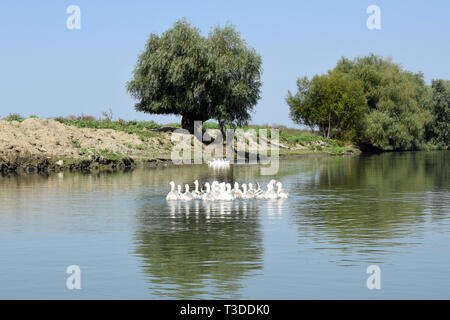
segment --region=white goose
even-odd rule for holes
[[[282,183],[278,181],[276,184],[277,188],[277,194],[278,198],[286,199],[289,198],[289,194],[284,190],[282,188]]]
[[[264,192],[265,194],[264,190],[261,189],[258,183],[256,183],[257,189],[255,191],[255,198],[258,199],[264,199]]]
[[[182,193],[182,189],[181,185],[177,185],[177,189],[178,199],[179,200],[181,199],[181,195],[184,193]]]
[[[209,182],[206,182],[205,185],[206,190],[205,193],[202,194],[202,200],[207,201],[214,201],[214,198],[212,194],[211,193],[211,188]]]
[[[253,184],[251,183],[249,183],[248,186],[247,199],[254,199],[256,195],[255,194],[255,190],[253,188]]]
[[[166,197],[166,200],[177,200],[179,199],[179,195],[178,194],[175,190],[175,185],[174,181],[170,181],[169,184],[171,186],[171,190],[169,192]]]
[[[247,190],[247,186],[244,182],[244,184],[242,184],[243,191],[242,198],[245,199],[252,199],[251,195],[249,195]]]
[[[200,191],[198,190],[199,186],[199,184],[198,180],[194,180],[195,190],[191,193],[194,199],[201,199],[202,195]]]
[[[228,168],[230,165],[230,160],[220,159],[213,159],[213,160],[208,162],[208,166],[213,168],[216,169]]]
[[[219,186],[219,190],[217,194],[217,200],[225,200],[225,188],[226,188],[224,183],[221,183],[217,186]]]
[[[213,181],[211,185],[211,194],[214,199],[212,200],[216,200],[218,197],[220,193],[220,183],[217,181]]]
[[[267,190],[264,195],[264,199],[266,199],[270,200],[277,199],[278,197],[277,193],[275,192],[274,187],[275,180],[271,180],[267,186]]]
[[[226,185],[221,185],[220,201],[221,200],[230,201],[234,200],[235,196],[234,198],[231,188],[231,184],[227,183]]]
[[[245,195],[245,199],[254,199],[255,197],[255,190],[253,190],[253,185],[251,182],[248,184],[248,188],[247,191]]]
[[[235,182],[234,185],[233,194],[234,192],[234,197],[240,199],[241,199],[243,194],[239,187],[239,183],[237,182]]]
[[[184,201],[189,201],[193,199],[193,197],[191,193],[189,191],[189,185],[187,184],[185,184],[185,193],[181,194],[180,199]]]

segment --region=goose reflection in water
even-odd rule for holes
[[[198,218],[201,213],[207,221],[213,217],[217,217],[218,218],[228,216],[234,214],[240,214],[245,218],[248,212],[252,212],[259,211],[260,204],[255,201],[236,201],[232,202],[228,201],[222,201],[208,202],[196,200],[187,202],[177,201],[168,201],[167,204],[169,208],[169,218],[176,218],[184,215],[187,218],[192,215]],[[267,203],[277,203],[281,206],[283,202],[283,200],[272,200]],[[273,204],[268,205],[269,215],[275,215],[272,211]],[[281,207],[277,210],[281,213]]]
[[[152,292],[157,292],[158,296],[175,298],[192,299],[208,297],[240,299],[245,279],[262,270],[263,250],[260,209],[262,205],[256,201],[223,201],[207,202],[200,200],[186,201],[165,201],[160,210],[150,209],[143,201],[139,212],[135,240],[135,251],[142,259],[141,266],[151,284]]]
[[[270,200],[266,202],[269,219],[281,219],[281,218],[286,207],[286,199],[273,199],[275,200]]]

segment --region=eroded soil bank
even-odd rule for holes
[[[160,132],[153,137],[148,137],[144,139],[138,135],[110,129],[78,128],[74,126],[65,125],[50,119],[29,118],[21,122],[0,120],[0,172],[4,173],[11,172],[36,172],[70,170],[76,171],[111,170],[135,167],[139,165],[147,165],[152,166],[163,165],[170,162],[170,152],[171,148],[170,133]]]
[[[22,121],[14,121],[0,120],[0,172],[4,174],[11,172],[23,173],[71,170],[72,171],[111,171],[142,166],[152,167],[173,165],[171,158],[171,153],[175,144],[171,140],[171,130],[148,130],[139,134],[111,129],[82,128],[61,123],[51,119],[30,118]],[[330,154],[323,152],[315,152],[323,147],[327,147],[325,141],[316,141],[314,147],[298,144],[290,145],[277,142],[281,156],[294,156],[316,154]],[[353,154],[356,152],[350,151],[342,154]],[[269,145],[273,142],[269,141]]]

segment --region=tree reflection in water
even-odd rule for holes
[[[442,190],[450,188],[448,177],[450,157],[450,152],[417,152],[413,153],[388,153],[348,158],[336,157],[317,160],[309,173],[305,173],[304,178],[295,182],[292,187],[304,198],[292,204],[292,209],[296,212],[292,217],[299,228],[299,241],[312,242],[315,248],[337,250],[330,258],[342,263],[352,263],[348,259],[355,254],[369,262],[382,262],[381,256],[391,251],[400,253],[408,250],[408,246],[414,246],[423,235],[425,218],[435,222],[448,215],[448,209],[443,205],[442,196],[449,193]],[[434,203],[433,214],[428,216],[427,211]]]
[[[204,296],[222,298],[239,298],[239,292],[242,286],[241,280],[253,274],[262,268],[263,253],[262,234],[258,213],[258,203],[254,201],[237,201],[229,202],[221,201],[209,203],[197,200],[189,202],[175,201],[164,203],[158,208],[154,206],[148,210],[144,204],[138,213],[137,230],[135,235],[136,245],[136,252],[143,260],[143,269],[151,284],[151,291],[163,297],[190,299]]]

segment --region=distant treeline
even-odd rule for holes
[[[374,55],[352,59],[342,58],[332,70],[323,75],[315,75],[311,80],[305,77],[297,79],[297,92],[293,94],[289,92],[286,100],[290,108],[290,116],[295,122],[314,128],[318,128],[324,136],[352,141],[364,146],[385,150],[447,149],[450,141],[450,82],[445,80],[433,80],[431,86],[426,85],[422,74],[403,70],[401,66],[387,59]]]

